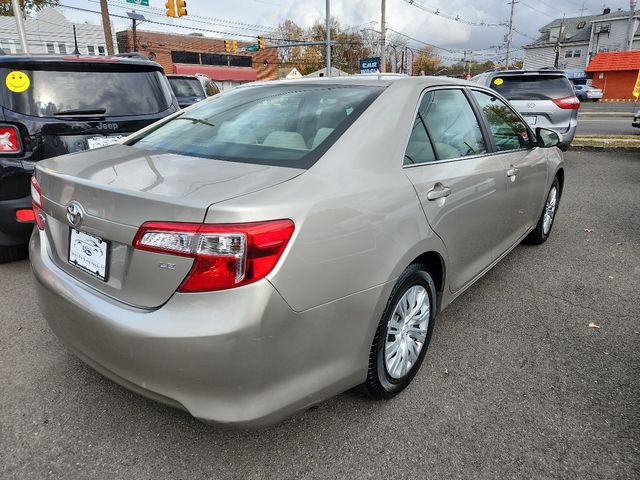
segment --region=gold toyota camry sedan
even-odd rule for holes
[[[42,310],[53,332],[75,354],[105,376],[138,393],[185,410],[203,421],[245,427],[270,424],[359,384],[375,398],[389,399],[411,384],[425,357],[437,315],[520,242],[542,244],[551,232],[565,178],[556,132],[539,128],[533,130],[500,94],[477,84],[453,79],[375,75],[250,84],[211,98],[164,119],[111,146],[41,161],[32,180],[32,197],[37,223],[29,247]]]

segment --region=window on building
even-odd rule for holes
[[[573,55],[573,50],[566,50],[565,53],[565,58],[571,58]]]
[[[104,56],[105,54],[105,47],[101,45],[99,46],[98,47],[98,55],[100,55]]]
[[[88,45],[87,48],[88,54],[91,55],[95,55],[95,47],[92,45]]]
[[[11,52],[11,50],[9,42],[3,39],[0,39],[0,50],[2,50],[3,54],[10,54]]]
[[[60,54],[67,54],[66,44],[59,42],[58,43],[58,49]]]
[[[586,22],[582,21],[577,24],[577,29],[582,29],[586,26]]]
[[[17,54],[23,53],[23,51],[22,44],[19,42],[21,41],[14,41],[16,55]]]
[[[55,46],[53,42],[47,42],[46,45],[47,53],[50,54],[54,54],[55,52]]]
[[[578,58],[581,57],[581,50],[574,50],[573,55],[574,58]]]

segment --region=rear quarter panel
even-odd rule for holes
[[[406,142],[421,89],[414,82],[412,88],[393,85],[369,108],[311,169],[293,180],[244,197],[212,205],[207,213],[206,222],[255,221],[290,217],[295,223],[296,230],[282,259],[268,278],[294,311],[300,312],[395,280],[411,261],[426,251],[434,251],[446,259],[445,247],[427,224],[414,189],[402,170],[402,160]]]

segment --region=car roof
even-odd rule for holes
[[[236,88],[250,88],[254,86],[267,86],[312,85],[324,85],[328,84],[337,85],[343,85],[378,86],[387,87],[394,83],[411,84],[419,84],[425,87],[447,85],[469,86],[478,87],[477,83],[455,78],[442,76],[411,76],[396,74],[355,74],[355,75],[328,77],[310,77],[298,79],[287,79],[272,81],[262,81],[245,84]]]
[[[56,55],[50,54],[48,55],[0,55],[0,67],[7,64],[12,65],[31,65],[38,64],[42,65],[65,64],[70,64],[103,65],[117,65],[120,67],[130,66],[139,67],[144,67],[147,69],[163,69],[158,63],[140,58],[134,57],[112,56],[102,56],[76,55],[72,54],[64,55]]]
[[[497,76],[514,76],[537,75],[543,75],[566,76],[565,72],[561,70],[541,69],[539,70],[497,70],[486,72],[486,73]]]

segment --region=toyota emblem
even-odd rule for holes
[[[66,213],[67,219],[70,225],[74,227],[78,227],[81,225],[84,213],[82,206],[78,202],[72,201],[67,207],[67,211]]]

